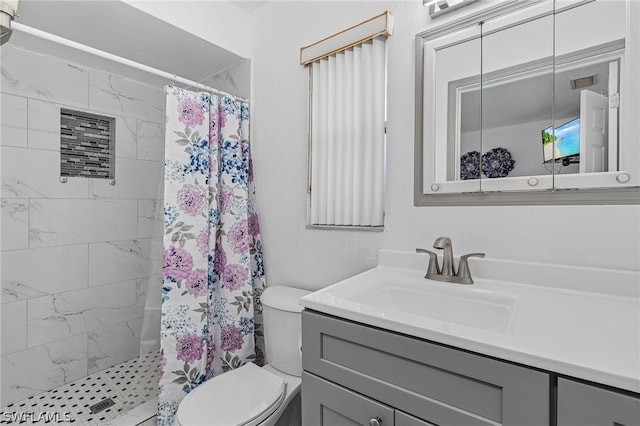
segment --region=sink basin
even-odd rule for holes
[[[334,313],[347,311],[370,318],[400,323],[414,327],[429,327],[429,324],[440,327],[462,326],[477,330],[503,333],[509,331],[512,325],[518,297],[511,294],[484,289],[475,286],[447,283],[424,279],[422,273],[414,274],[396,270],[389,270],[377,268],[305,296],[302,300],[304,306],[324,309],[329,308]]]
[[[395,286],[391,285],[376,289],[358,298],[360,303],[379,307],[385,310],[396,310],[405,314],[434,319],[480,329],[496,331],[507,331],[511,322],[516,301],[515,297],[486,292],[476,291],[470,288],[438,289],[439,290],[414,288],[407,286]]]

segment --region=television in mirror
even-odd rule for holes
[[[554,129],[553,126],[548,127],[542,131],[543,163],[560,162],[564,165],[568,165],[574,163],[578,163],[580,159],[580,118],[576,118],[559,126]]]

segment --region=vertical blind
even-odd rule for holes
[[[385,38],[380,36],[328,56],[311,63],[311,102],[310,225],[383,226],[384,206],[386,88],[386,53]]]

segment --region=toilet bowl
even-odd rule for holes
[[[300,350],[301,318],[300,313],[302,309],[298,303],[299,298],[309,293],[308,291],[282,286],[268,287],[262,295],[265,346],[268,364],[262,367],[249,363],[208,380],[189,393],[181,402],[177,411],[174,422],[174,426],[271,426],[275,424],[294,397],[299,393],[301,385],[301,354]]]
[[[187,395],[180,404],[174,423],[175,426],[269,426],[274,425],[293,397],[299,392],[301,379],[281,372],[268,365],[261,368],[252,363],[248,363],[243,366],[209,380]]]

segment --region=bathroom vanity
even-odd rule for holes
[[[322,425],[519,425],[613,425],[636,426],[640,424],[640,301],[638,296],[640,277],[635,272],[577,268],[476,259],[471,266],[476,284],[469,286],[423,279],[427,256],[382,250],[378,267],[319,291],[303,298],[303,425],[313,426]],[[607,282],[609,293],[602,293],[597,283]],[[561,284],[570,276],[575,284]]]

